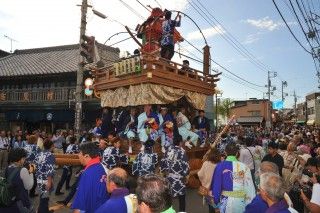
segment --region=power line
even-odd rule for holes
[[[254,83],[250,82],[243,78],[235,74],[228,69],[223,66],[219,63],[215,61],[211,58],[211,61],[217,65],[221,68],[229,73],[234,76],[248,83],[258,87],[263,87],[265,86],[258,85]],[[203,54],[201,50],[195,46],[190,42],[188,40],[184,39],[184,41],[185,41],[194,48],[200,53]]]
[[[297,38],[293,32],[292,31],[288,24],[283,16],[276,3],[275,4],[275,0],[272,0],[274,5],[276,8],[283,21],[287,27],[291,34],[301,47],[308,53],[312,55],[312,53],[305,48]]]
[[[205,9],[203,10],[194,2],[192,3],[188,0],[188,3],[197,11],[199,15],[203,18],[213,27],[214,27],[210,21],[211,20],[215,25],[215,22],[217,22],[225,32],[226,34],[220,33],[222,32],[217,31],[221,37],[225,40],[243,56],[249,59],[249,61],[261,70],[265,72],[269,69],[267,66],[257,59],[229,32],[210,12],[201,2],[197,0],[197,2]],[[214,21],[207,15],[209,14],[214,20]]]
[[[143,20],[146,19],[141,15],[139,14],[141,13],[139,13],[133,8],[128,4],[121,0],[119,0],[124,6],[132,12],[138,17]]]

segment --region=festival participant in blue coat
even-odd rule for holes
[[[109,199],[105,184],[106,172],[104,167],[100,162],[99,152],[99,148],[93,143],[85,143],[80,146],[79,158],[80,162],[85,168],[81,175],[80,181],[78,187],[74,200],[71,207],[74,211],[74,213],[81,213],[79,212],[92,213],[94,212]]]
[[[200,147],[204,147],[205,146],[205,142],[208,135],[208,133],[210,130],[210,126],[209,119],[205,117],[205,113],[204,110],[199,110],[198,112],[198,116],[195,117],[192,123],[193,127],[193,128],[198,135],[200,139],[200,143],[201,143]]]
[[[30,135],[27,140],[27,143],[25,147],[24,148],[26,151],[27,152],[26,163],[27,164],[31,165],[36,163],[35,160],[36,155],[41,151],[39,147],[37,145],[38,137],[34,135]],[[33,187],[30,189],[29,194],[30,197],[34,197],[38,195],[35,192],[35,190],[37,186],[36,176],[35,173],[33,173],[34,183]]]
[[[188,142],[191,142],[195,147],[197,144],[197,143],[199,136],[191,130],[191,125],[188,118],[185,115],[186,111],[184,107],[182,107],[176,118],[179,133],[182,137],[183,141],[186,141],[184,145],[190,149],[192,148],[192,145]]]
[[[229,143],[225,149],[227,156],[226,160],[217,164],[212,179],[211,190],[213,197],[214,202],[212,206],[219,209],[221,213],[243,213],[246,205],[250,203],[255,196],[255,189],[250,170],[246,165],[240,162],[236,159],[239,149],[235,143]]]
[[[44,150],[37,154],[35,158],[36,166],[36,175],[38,187],[40,194],[40,200],[38,210],[38,212],[43,213],[49,212],[49,206],[48,208],[50,194],[53,190],[54,186],[53,185],[53,179],[55,171],[54,168],[55,162],[55,158],[53,154],[52,154],[54,147],[54,145],[52,141],[48,139],[45,139],[43,143],[44,149]]]
[[[72,166],[69,166],[65,165],[64,167],[63,165],[63,170],[61,178],[57,186],[55,193],[55,195],[61,195],[65,193],[60,192],[61,189],[64,183],[66,183],[66,190],[69,190],[70,188],[70,182],[72,174]],[[79,151],[78,143],[77,145],[76,142],[77,141],[76,137],[72,137],[69,139],[69,143],[70,143],[66,150],[66,154],[77,154]]]
[[[139,138],[140,142],[142,142],[142,145],[141,150],[145,149],[144,148],[144,143],[149,139],[156,141],[158,137],[158,131],[157,131],[159,127],[159,119],[157,114],[151,111],[151,105],[144,105],[144,112],[139,115],[138,118],[138,122],[137,131]]]
[[[246,206],[245,209],[245,213],[249,213],[264,212],[268,209],[268,205],[267,204],[262,198],[260,193],[258,193],[255,197],[251,202],[251,203]],[[265,173],[272,172],[276,174],[279,174],[278,166],[277,165],[273,163],[268,161],[265,161],[260,164],[260,168],[259,169],[256,173],[256,177],[255,177],[257,185],[260,185],[260,175],[264,174]]]
[[[97,118],[96,121],[96,125],[94,129],[93,128],[92,133],[96,136],[101,136],[103,133],[101,128],[102,122],[103,121],[99,118]]]
[[[158,132],[161,139],[162,152],[165,153],[165,147],[169,146],[171,144],[166,144],[168,143],[168,139],[166,139],[166,132],[164,131],[165,127],[165,125],[169,122],[173,122],[173,118],[171,114],[168,113],[168,108],[166,107],[161,107],[158,115],[159,119],[159,128]]]
[[[185,203],[186,187],[185,183],[186,177],[189,173],[189,166],[187,156],[185,150],[181,146],[182,141],[182,137],[178,135],[178,136],[174,137],[173,141],[173,145],[168,148],[164,156],[161,161],[160,170],[163,174],[164,173],[170,184],[171,192],[171,196],[179,198],[179,212],[185,212]]]
[[[158,162],[158,157],[157,153],[153,153],[152,148],[153,150],[154,141],[152,140],[147,140],[145,144],[145,150],[140,152],[137,156],[133,163],[132,168],[132,174],[134,175],[143,176],[143,175],[155,173],[155,169],[156,165]]]
[[[102,159],[102,163],[106,168],[111,169],[122,164],[128,164],[128,156],[125,154],[121,154],[120,149],[121,143],[119,139],[120,138],[114,137],[116,138],[113,138],[111,142],[112,142],[113,146],[109,147],[107,147],[104,151]]]
[[[127,175],[126,171],[121,168],[114,168],[108,172],[108,175],[106,179],[106,187],[109,194],[110,192],[110,199],[108,200],[94,212],[97,213],[103,213],[107,212],[124,213],[130,212],[127,206],[125,196],[129,195],[129,191],[126,187],[127,179]]]
[[[261,175],[260,176],[260,193],[263,200],[267,203],[269,208],[266,211],[266,213],[298,213],[296,210],[289,206],[286,200],[285,199],[285,189],[282,177],[280,175],[270,172],[269,173],[265,173]]]

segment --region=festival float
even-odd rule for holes
[[[110,64],[100,68],[94,67],[91,68],[93,74],[94,80],[93,88],[95,96],[101,99],[101,107],[107,107],[114,108],[132,106],[139,106],[148,104],[155,105],[179,104],[190,107],[195,110],[205,109],[206,98],[215,94],[220,73],[214,74],[210,74],[210,49],[207,43],[203,49],[203,69],[199,70],[189,67],[186,68],[181,64],[165,59],[160,56],[160,46],[159,42],[162,34],[163,11],[159,8],[153,8],[147,20],[136,27],[136,32],[132,32],[127,26],[126,29],[139,48],[139,53]],[[189,149],[185,149],[189,158],[191,172],[201,168],[202,160],[209,146],[204,148],[196,147]],[[57,164],[64,164],[79,165],[78,157],[68,155],[56,155]],[[175,29],[173,35],[174,43],[184,42],[184,40],[180,33]],[[139,152],[141,144],[137,139],[134,148],[132,158]],[[154,150],[162,156],[160,144],[156,143]],[[197,180],[189,180],[190,185],[198,187],[198,182],[190,183]],[[123,142],[122,146],[123,150],[127,150],[127,144]]]

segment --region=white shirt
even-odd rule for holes
[[[240,149],[240,154],[239,161],[243,163],[248,166],[250,170],[253,170],[254,168],[254,161],[253,157],[255,150],[255,148],[253,147],[248,147],[246,148],[244,147]],[[250,154],[249,150],[251,151],[252,155]]]
[[[0,137],[0,149],[8,149],[9,145],[9,139],[6,137]],[[8,146],[5,146],[6,145]]]
[[[311,198],[310,202],[320,206],[320,185],[319,183],[315,183],[313,186],[312,194],[312,198]]]

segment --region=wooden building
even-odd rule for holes
[[[13,53],[0,59],[0,129],[9,129],[13,130],[20,128],[27,130],[40,129],[50,131],[61,128],[66,129],[73,127],[74,120],[76,77],[76,72],[78,68],[79,58],[79,44],[73,45],[69,45],[31,49],[17,50]],[[92,123],[101,113],[100,101],[93,96],[88,97],[83,95],[84,102],[83,103],[83,123],[86,124]],[[98,43],[97,45],[99,54],[102,60],[106,63],[115,62],[119,57],[119,49],[106,46]],[[84,79],[89,73],[88,69],[84,74]]]

